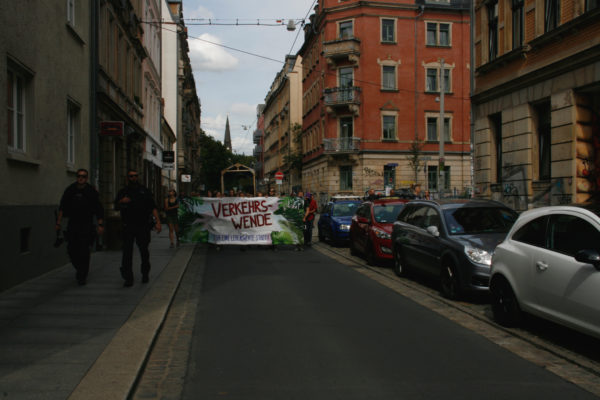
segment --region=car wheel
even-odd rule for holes
[[[442,263],[441,278],[441,294],[446,298],[453,300],[457,300],[460,295],[460,289],[458,275],[455,266],[450,262],[446,261]]]
[[[375,266],[378,264],[378,260],[375,251],[374,246],[372,242],[368,242],[367,244],[366,255],[368,265]]]
[[[403,259],[403,257],[399,248],[395,248],[394,251],[394,262],[393,269],[395,274],[400,277],[405,277],[408,275],[407,272],[406,264]]]
[[[491,298],[491,305],[494,318],[501,325],[509,327],[517,325],[520,322],[522,315],[517,299],[509,283],[503,278],[495,278],[490,286]]]

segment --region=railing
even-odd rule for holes
[[[356,152],[360,150],[360,143],[361,139],[357,137],[345,137],[343,138],[327,138],[323,139],[324,147],[324,152],[329,154],[334,153],[349,153]]]
[[[343,105],[352,104],[356,104],[360,103],[360,87],[343,87],[329,88],[324,90],[324,102],[326,106]]]
[[[256,156],[262,153],[263,153],[263,149],[261,145],[256,145],[253,151],[253,155]]]
[[[350,55],[354,55],[358,56],[360,53],[360,40],[356,38],[352,37],[346,38],[340,38],[336,40],[323,43],[323,51],[324,57],[329,58],[335,58],[346,57]]]

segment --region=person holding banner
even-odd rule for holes
[[[158,213],[152,194],[149,189],[138,183],[138,172],[133,169],[129,169],[127,176],[127,185],[119,191],[115,200],[115,209],[120,211],[123,225],[123,246],[121,274],[125,281],[124,286],[130,288],[133,284],[133,275],[132,266],[133,248],[134,240],[137,244],[140,252],[141,260],[142,283],[147,283],[149,279],[150,264],[148,247],[151,239],[151,231],[154,226],[159,234],[162,229],[160,219]],[[153,215],[156,221],[156,225],[152,219]]]
[[[304,242],[305,246],[311,246],[313,226],[316,212],[318,207],[316,201],[313,199],[311,194],[307,191],[306,196],[305,207],[306,211],[303,220],[305,225],[304,228]]]

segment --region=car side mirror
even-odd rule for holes
[[[428,226],[426,229],[431,235],[435,237],[439,237],[439,231],[437,227],[438,226],[431,225],[433,226]]]
[[[358,222],[362,224],[368,224],[369,222],[369,220],[367,218],[359,216],[360,217],[357,217]]]
[[[579,250],[575,255],[575,260],[583,263],[592,264],[596,269],[600,271],[600,255],[597,250],[589,249]]]

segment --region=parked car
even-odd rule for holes
[[[350,228],[350,250],[353,255],[363,253],[366,257],[370,265],[375,265],[381,260],[388,259],[392,259],[391,242],[391,231],[393,223],[396,219],[402,208],[408,201],[408,199],[392,198],[384,198],[364,202],[357,210],[355,215],[352,218],[352,222]]]
[[[318,230],[318,236],[320,241],[328,241],[334,243],[340,243],[348,240],[351,221],[352,217],[355,213],[361,202],[357,200],[337,200],[327,203],[321,212],[317,226]]]
[[[494,318],[500,323],[509,326],[518,324],[524,311],[600,338],[600,209],[597,205],[592,207],[576,206],[556,206],[539,208],[522,213],[504,240],[497,248],[492,259],[490,292]]]
[[[497,245],[502,241],[519,215],[513,210],[501,203],[489,200],[459,199],[442,199],[440,200],[414,200],[407,204],[398,217],[393,227],[392,237],[394,262],[394,272],[401,277],[412,271],[424,273],[439,279],[442,295],[451,299],[457,299],[465,292],[483,292],[488,290],[490,275],[491,255]]]

